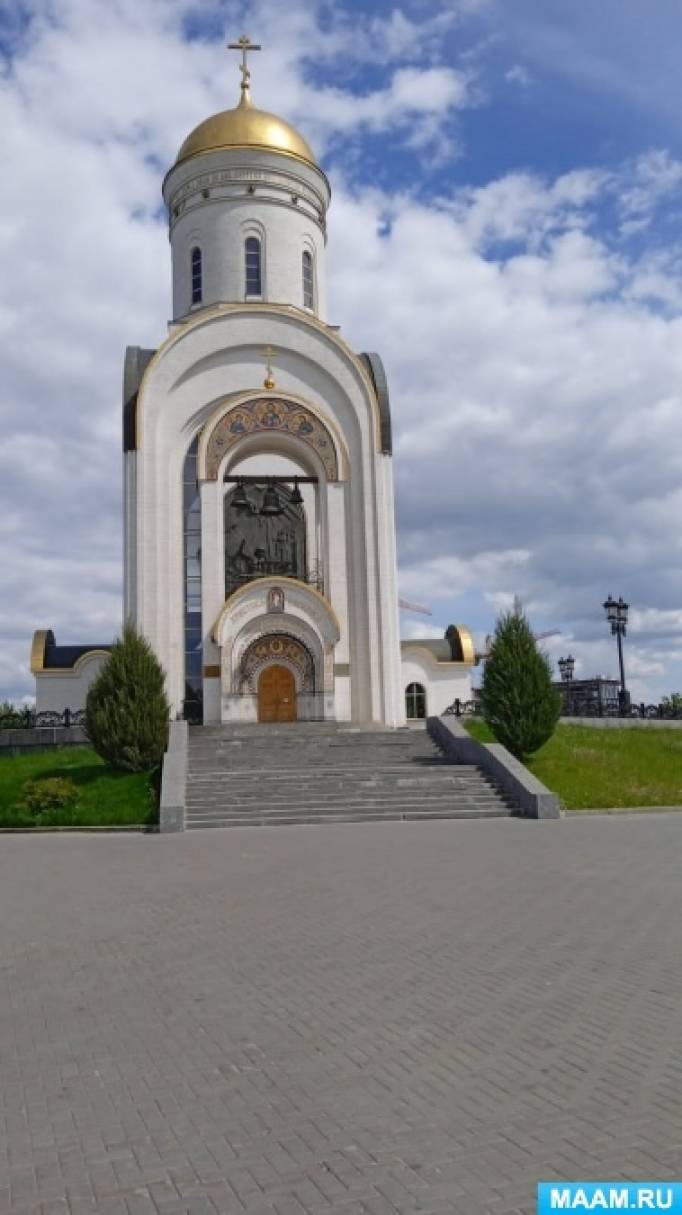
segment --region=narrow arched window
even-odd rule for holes
[[[426,716],[426,694],[424,686],[418,683],[411,683],[406,690],[406,717],[411,720],[418,719],[424,719]]]
[[[245,279],[247,296],[262,296],[262,289],[261,242],[257,237],[247,237],[245,244]]]
[[[196,304],[202,302],[202,255],[200,247],[193,247],[191,254],[191,278],[192,304]]]
[[[302,273],[303,295],[303,304],[305,308],[314,309],[314,283],[313,260],[312,254],[308,250],[304,250],[302,256]]]

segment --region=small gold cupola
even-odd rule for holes
[[[250,73],[247,58],[249,52],[261,49],[259,45],[253,43],[243,34],[238,42],[229,45],[229,49],[241,50],[243,56],[240,68],[242,76],[240,101],[235,108],[217,113],[200,123],[183,142],[175,162],[179,164],[199,154],[230,148],[258,148],[277,152],[296,157],[318,167],[316,158],[308,143],[289,123],[277,116],[253,106],[250,94]]]

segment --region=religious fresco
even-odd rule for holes
[[[255,433],[272,432],[281,432],[295,436],[313,449],[321,459],[328,479],[332,481],[338,480],[338,469],[335,447],[329,430],[310,410],[294,402],[274,397],[249,401],[234,408],[222,416],[215,425],[209,437],[206,453],[206,479],[216,479],[221,461],[226,453],[244,436]]]
[[[306,580],[306,527],[303,506],[291,501],[291,490],[287,485],[276,481],[267,481],[261,484],[239,484],[225,497],[224,516],[225,556],[225,591],[226,597],[248,581],[261,576],[284,576]]]

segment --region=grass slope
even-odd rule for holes
[[[596,728],[587,726],[558,725],[553,737],[536,754],[527,766],[550,789],[560,797],[567,809],[682,805],[682,730]],[[470,734],[481,742],[495,742],[492,733],[483,720],[469,719],[464,723]]]
[[[0,827],[69,826],[116,826],[151,825],[158,821],[152,779],[149,773],[129,773],[116,771],[108,766],[89,748],[79,747],[0,758]],[[37,818],[19,808],[22,789],[26,781],[57,776],[67,777],[77,786],[78,796],[73,805],[44,813]]]

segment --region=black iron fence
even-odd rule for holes
[[[669,720],[682,720],[682,709],[668,704],[638,703],[631,702],[622,708],[618,702],[597,703],[593,704],[581,702],[575,703],[568,698],[562,708],[562,716],[594,718],[600,717],[623,718],[635,718]]]
[[[15,710],[0,715],[0,730],[21,729],[30,729],[42,727],[60,727],[83,726],[85,718],[84,710],[74,711],[67,709],[60,712],[54,711],[45,711],[37,712],[31,707],[21,710]]]
[[[443,716],[480,716],[482,711],[479,701],[473,700],[464,701],[457,697],[454,702],[444,710]]]
[[[645,702],[631,703],[622,711],[618,701],[611,700],[590,702],[583,700],[573,701],[566,697],[562,706],[562,717],[601,718],[634,718],[668,720],[682,720],[682,708],[669,703],[647,704]],[[444,716],[482,716],[481,702],[475,700],[464,701],[458,698],[444,711]]]

